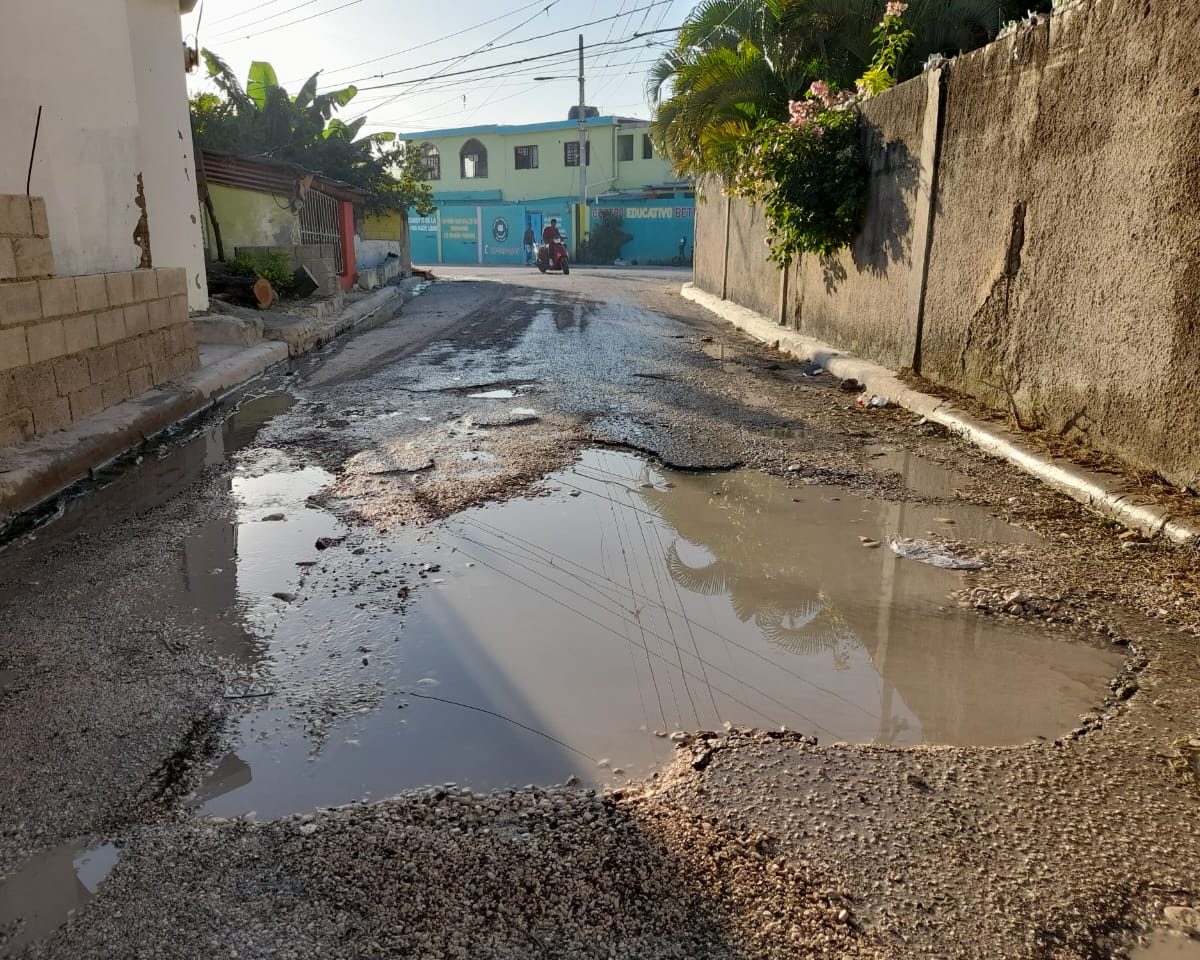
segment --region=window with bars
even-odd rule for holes
[[[479,179],[488,178],[487,151],[481,142],[473,138],[467,141],[460,150],[460,174],[463,179]]]
[[[653,144],[651,136],[648,134],[642,134],[642,159],[652,159],[654,155]]]
[[[537,169],[539,165],[537,145],[525,145],[514,147],[514,167],[518,170]]]
[[[425,171],[428,180],[440,180],[441,176],[440,163],[440,153],[437,147],[430,143],[425,143],[420,147],[421,157],[421,165]]]
[[[564,144],[564,165],[568,167],[579,167],[579,145],[578,141],[566,141]],[[585,145],[585,164],[590,166],[591,141],[587,141]]]
[[[626,135],[619,135],[617,144],[618,160],[624,162],[633,160],[634,154],[634,137],[631,133]]]

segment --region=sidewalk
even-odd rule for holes
[[[1087,469],[1064,458],[1052,456],[1012,433],[975,417],[940,398],[910,388],[885,367],[840,351],[823,341],[803,335],[746,308],[706,292],[689,283],[683,286],[680,295],[711,311],[754,338],[767,343],[777,343],[779,350],[816,363],[840,380],[855,379],[862,384],[867,394],[877,395],[937,423],[962,436],[987,453],[1006,460],[1091,509],[1149,537],[1160,536],[1194,549],[1200,548],[1200,525],[1191,518],[1173,516],[1168,508],[1141,493],[1116,476]]]
[[[195,415],[277,363],[302,354],[330,340],[385,308],[396,309],[421,290],[421,283],[406,279],[401,284],[382,288],[355,301],[335,316],[309,319],[247,318],[221,315],[195,318],[201,365],[199,370],[79,421],[62,430],[0,451],[0,532],[16,516],[38,505],[122,454],[142,444],[180,420]]]

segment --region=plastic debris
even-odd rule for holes
[[[895,406],[888,398],[877,395],[871,395],[869,398],[865,393],[860,395],[857,401],[858,405],[864,407],[883,408]]]
[[[823,373],[824,369],[819,363],[811,362],[801,367],[801,373],[807,377],[814,377]]]
[[[966,570],[981,570],[986,564],[979,558],[960,555],[946,546],[928,541],[904,537],[892,536],[887,539],[893,552],[899,556],[932,565],[943,569]]]

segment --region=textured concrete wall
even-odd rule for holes
[[[807,256],[792,272],[782,306],[762,248],[763,226],[753,212],[734,202],[729,249],[729,298],[773,318],[786,315],[805,332],[896,367],[914,365],[926,376],[1017,416],[1022,425],[1052,430],[1184,484],[1200,485],[1200,406],[1191,401],[1200,386],[1200,122],[1200,9],[1187,5],[1084,0],[942,68],[941,98],[936,76],[925,74],[868,103],[865,114],[878,132],[872,151],[872,197],[864,231],[852,248],[825,262]],[[719,295],[723,204],[712,200],[698,215],[696,284]]]
[[[1112,0],[1092,0],[955,62],[946,99],[938,214],[931,249],[921,372],[1003,409],[1015,409],[1024,423],[1073,436],[1180,482],[1196,484],[1200,467],[1200,341],[1200,91],[1200,10],[1185,4],[1127,4]]]
[[[216,218],[220,226],[223,244],[227,257],[238,247],[286,247],[299,244],[301,240],[299,216],[283,203],[266,193],[218,184],[210,184],[209,189]],[[216,258],[215,233],[205,214],[205,242],[210,260]]]
[[[198,356],[188,309],[186,268],[163,268],[70,277],[54,277],[45,201],[0,194],[0,448],[60,429],[197,368]]]
[[[726,285],[726,297],[769,317],[779,318],[779,300],[782,288],[780,270],[766,257],[767,249],[764,239],[766,234],[765,220],[760,207],[735,200],[729,207],[728,269]]]
[[[708,177],[698,187],[696,204],[693,267],[693,282],[699,287],[718,296],[722,296],[722,280],[725,257],[725,240],[727,200],[721,190],[719,181]]]
[[[194,310],[207,304],[207,287],[195,282],[203,267],[177,0],[39,0],[4,3],[0,44],[0,194],[24,194],[39,105],[43,108],[30,191],[45,199],[59,274],[71,276],[132,269],[142,264],[142,250],[133,237],[142,214],[138,199],[145,201],[151,259],[155,267],[185,267]]]
[[[864,129],[871,169],[870,200],[863,229],[854,244],[829,257],[806,255],[796,263],[796,300],[787,314],[799,330],[894,367],[912,366],[924,252],[924,231],[916,229],[929,208],[928,185],[932,172],[933,142],[927,151],[923,144],[927,100],[934,99],[931,115],[936,116],[938,71],[899,86],[887,98],[876,98],[864,104]]]

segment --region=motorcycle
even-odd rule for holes
[[[568,275],[570,271],[568,254],[565,245],[560,243],[553,245],[555,249],[552,255],[550,244],[538,244],[536,263],[540,272],[545,273],[549,270],[553,271],[560,270],[564,275]]]

